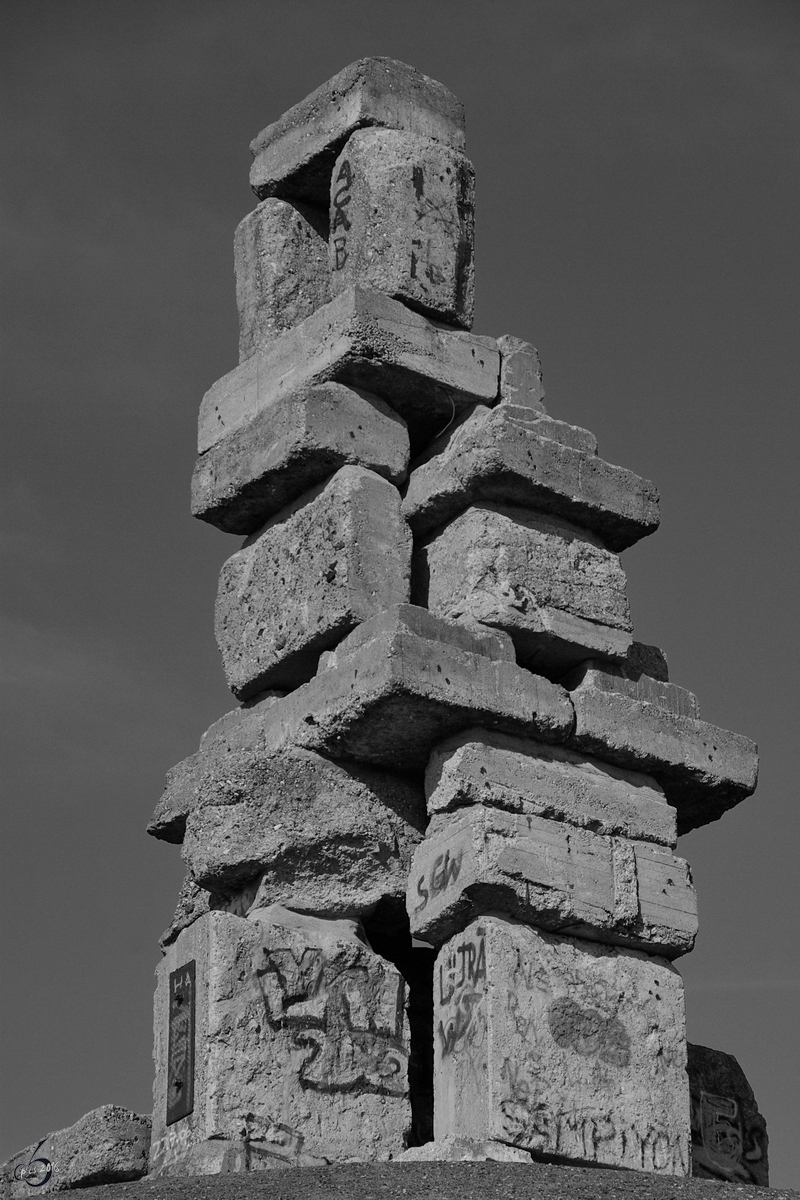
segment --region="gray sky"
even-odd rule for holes
[[[800,5],[789,0],[225,0],[98,3],[79,0],[6,0],[2,8],[4,209],[3,645],[4,880],[3,1101],[0,1160],[105,1102],[150,1111],[153,972],[183,874],[178,851],[143,833],[169,767],[196,749],[202,731],[234,703],[224,684],[212,630],[217,572],[240,542],[190,518],[188,500],[198,406],[205,390],[238,361],[231,235],[255,201],[247,186],[250,138],[345,64],[372,53],[399,58],[443,82],[466,103],[468,150],[477,170],[476,333],[520,335],[539,346],[550,413],[595,432],[603,457],[655,480],[662,493],[662,529],[623,556],[637,637],[665,648],[674,680],[698,693],[703,718],[757,739],[763,760],[757,797],[680,843],[698,884],[701,925],[696,951],[678,963],[686,981],[689,1038],[737,1056],[768,1120],[773,1184],[800,1187],[796,842],[800,834],[793,755],[798,722],[796,589],[800,248]]]

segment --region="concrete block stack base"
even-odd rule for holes
[[[663,652],[635,641],[620,553],[658,528],[660,499],[653,483],[601,458],[594,434],[545,410],[541,359],[530,341],[471,333],[474,298],[474,170],[465,155],[463,106],[443,85],[390,58],[356,61],[262,131],[252,144],[251,184],[260,203],[237,227],[234,254],[240,326],[239,364],[209,388],[200,406],[191,509],[199,519],[243,538],[221,569],[214,624],[226,680],[241,704],[207,729],[196,752],[171,770],[148,832],[180,847],[187,875],[162,943],[156,1000],[152,1173],[185,1176],[367,1160],[557,1162],[645,1171],[761,1182],[766,1176],[766,1134],[752,1098],[732,1068],[696,1052],[690,1108],[682,982],[670,962],[692,949],[698,908],[688,863],[674,854],[678,834],[714,819],[755,790],[758,757],[751,741],[701,721],[695,695],[670,681]]]
[[[505,1143],[531,1152],[536,1158],[646,1170],[667,1175],[689,1174],[689,1110],[682,981],[668,962],[638,953],[551,935],[491,915],[473,922],[442,947],[436,962],[434,989],[435,1057],[435,1136]]]
[[[213,1141],[247,1142],[249,1154],[289,1166],[359,1159],[381,1160],[400,1152],[411,1117],[407,1073],[409,1042],[404,981],[396,968],[370,951],[356,923],[305,917],[278,907],[259,910],[246,919],[223,913],[209,913],[184,931],[167,952],[159,968],[155,1007],[156,1078],[151,1174],[183,1173],[187,1154],[194,1169],[214,1170],[214,1163],[197,1164],[195,1146]],[[177,1119],[168,1120],[168,1112],[189,1088],[192,1096]],[[177,996],[184,1019],[180,1026],[175,1017]],[[188,1032],[192,1026],[193,1063],[189,1054]],[[191,977],[182,997],[177,989]]]

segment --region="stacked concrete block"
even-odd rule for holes
[[[241,1169],[264,1169],[284,1165],[308,1165],[359,1158],[385,1159],[399,1145],[410,1118],[407,1071],[409,1039],[405,1007],[405,983],[396,968],[370,951],[356,922],[309,917],[271,905],[242,918],[225,912],[210,912],[183,931],[166,953],[157,973],[154,1114],[151,1174],[191,1174],[236,1169],[236,1154],[242,1155]]]
[[[533,815],[511,814],[477,804],[455,815],[434,818],[412,862],[412,927],[418,937],[440,944],[456,934],[473,915],[497,909],[541,928],[651,951],[671,959],[693,948],[697,927],[696,900],[687,864],[660,845],[605,836]]]
[[[234,237],[234,257],[240,333],[239,344],[240,361],[245,361],[265,341],[308,316],[330,298],[330,286],[326,267],[327,243],[323,234],[318,231],[314,211],[303,205],[294,206],[273,197],[264,201],[239,224]]]
[[[287,395],[303,387],[336,381],[383,398],[407,422],[413,447],[418,451],[456,414],[477,402],[493,403],[497,397],[500,357],[495,340],[434,322],[396,300],[354,284],[297,324],[274,337],[210,388],[201,404],[198,435],[198,453],[202,455],[254,420]]]
[[[633,641],[625,578],[617,556],[606,549],[598,539],[560,519],[515,508],[483,504],[472,506],[423,543],[416,556],[417,595],[437,615],[473,620],[506,631],[513,640],[519,662],[543,675],[558,676],[591,653],[621,662]]]
[[[329,262],[334,293],[356,284],[385,293],[434,318],[467,329],[471,328],[474,296],[473,248],[474,234],[474,170],[463,154],[437,141],[394,130],[370,128],[356,131],[344,146],[333,168],[330,213]]]
[[[491,914],[474,921],[444,947],[437,960],[435,978],[435,1139],[445,1141],[454,1130],[471,1141],[501,1141],[550,1161],[608,1165],[672,1175],[689,1173],[689,1091],[686,1073],[683,989],[679,975],[667,962],[633,951],[602,948],[593,943],[551,935]]]
[[[204,733],[198,751],[172,770],[148,831],[181,847],[188,874],[163,945],[156,1000],[155,1171],[190,1174],[411,1155],[595,1163],[682,1176],[690,1170],[690,1123],[682,986],[672,961],[692,948],[698,921],[689,866],[674,853],[678,833],[717,817],[756,787],[753,743],[701,722],[694,695],[669,682],[663,654],[634,641],[620,553],[658,527],[658,495],[653,484],[599,457],[595,435],[546,412],[539,355],[527,340],[473,335],[474,171],[464,155],[462,106],[442,85],[391,59],[356,62],[262,132],[253,144],[252,185],[261,203],[239,226],[234,240],[241,362],[203,397],[191,504],[196,517],[246,539],[221,568],[215,628],[227,682],[241,703]]]
[[[399,486],[406,478],[409,455],[408,430],[402,418],[377,397],[337,383],[315,385],[282,395],[274,404],[266,407],[250,422],[199,456],[192,480],[192,513],[226,532],[250,536],[271,517],[344,465],[360,465]]]
[[[315,671],[321,652],[340,640],[361,621],[409,598],[410,582],[411,534],[400,512],[400,498],[396,488],[376,474],[361,467],[348,466],[277,514],[222,567],[216,608],[216,633],[228,684],[238,698],[247,698],[269,688],[293,688],[306,681]]]
[[[615,671],[606,664],[588,661],[563,680],[570,691],[576,719],[569,743],[620,766],[648,772],[658,780],[678,814],[678,834],[714,820],[756,790],[758,767],[757,749],[750,739],[701,721],[695,696],[686,690],[635,671]]]

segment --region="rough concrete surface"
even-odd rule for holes
[[[306,750],[287,750],[271,756],[258,749],[228,751],[213,741],[192,757],[161,799],[152,828],[170,831],[170,840],[183,840],[183,855],[194,883],[215,894],[211,907],[236,908],[235,893],[249,883],[259,887],[262,902],[291,904],[294,908],[351,917],[368,915],[382,902],[392,902],[398,912],[402,909],[411,857],[425,827],[425,807],[421,786],[391,772],[327,759]],[[202,913],[202,899],[189,887],[178,921],[187,925]]]
[[[512,812],[555,819],[605,835],[613,835],[674,846],[676,839],[676,815],[655,780],[644,774],[626,771],[562,747],[473,728],[445,741],[433,749],[424,780],[429,815],[461,810],[464,806],[480,804]]]
[[[433,615],[425,608],[409,604],[396,606],[360,625],[332,650],[320,659],[319,671],[332,669],[344,659],[369,644],[388,635],[402,632],[435,642],[443,642],[450,646],[497,661],[516,663],[514,647],[508,635],[475,622],[465,622],[446,619]]]
[[[405,422],[379,398],[336,383],[327,383],[281,396],[275,404],[261,411],[253,420],[221,440],[197,459],[192,478],[192,514],[228,533],[248,535],[259,529],[265,521],[346,464],[363,466],[398,485],[406,478],[409,455],[409,440]]]
[[[314,674],[320,654],[340,640],[356,625],[393,605],[408,601],[410,589],[411,533],[400,512],[399,492],[383,478],[359,466],[344,466],[325,484],[307,493],[276,515],[225,563],[220,574],[215,613],[215,631],[227,683],[236,696],[244,700],[268,688],[290,689],[304,683]]]
[[[195,883],[190,874],[187,874],[181,887],[172,920],[159,939],[159,945],[164,953],[167,946],[172,944],[182,931],[210,909],[210,894]]]
[[[138,1179],[147,1172],[151,1135],[151,1118],[116,1105],[105,1105],[87,1113],[72,1126],[52,1133],[10,1158],[0,1169],[0,1199],[12,1200],[76,1188],[86,1188],[99,1184]]]
[[[768,1156],[768,1139],[766,1123],[758,1108],[755,1096],[737,1060],[731,1055],[706,1047],[688,1043],[688,1069],[692,1111],[692,1160],[693,1174],[702,1178],[754,1184],[767,1188],[769,1181]]]
[[[392,773],[331,761],[305,750],[269,757],[237,751],[218,767],[225,784],[243,789],[240,802],[215,804],[213,792],[206,792],[187,817],[182,856],[195,882],[211,891],[224,894],[256,877],[260,878],[259,903],[283,903],[299,910],[340,917],[367,917],[383,902],[401,909],[412,853],[422,838],[425,822],[422,790]]]
[[[565,690],[514,665],[512,646],[504,634],[442,619],[412,605],[400,605],[362,624],[331,653],[322,656],[317,676],[288,696],[264,695],[224,715],[202,736],[201,751],[215,747],[214,752],[255,751],[271,755],[296,744],[336,758],[350,759],[422,775],[433,747],[449,736],[477,724],[546,741],[564,742],[573,724],[572,709]],[[199,787],[194,776],[202,757],[195,755],[178,764],[168,773],[166,789],[148,826],[148,832],[164,841],[181,842],[185,818]]]
[[[237,303],[239,314],[239,355],[241,363],[268,339],[298,323],[330,299],[330,280],[327,261],[327,241],[315,226],[315,215],[310,211],[273,198],[264,201],[241,221],[234,234],[234,258]]]
[[[503,335],[496,340],[501,357],[500,382],[500,399],[501,403],[529,408],[539,414],[546,414],[543,400],[545,393],[543,388],[541,363],[538,352],[531,344],[511,335]]]
[[[625,666],[626,672],[630,678],[635,679],[642,675],[646,675],[656,682],[669,682],[669,671],[667,659],[663,650],[656,646],[635,641],[629,651]]]
[[[532,513],[526,509],[483,503],[468,508],[416,550],[413,567],[412,598],[438,615],[457,619],[468,618],[507,632],[515,644],[518,662],[541,674],[555,677],[586,657],[624,659],[633,637],[624,573],[617,556],[603,547],[597,538],[555,517]]]
[[[330,198],[330,236],[327,248],[331,290],[334,294],[354,284],[384,292],[433,318],[465,329],[471,329],[474,303],[474,168],[465,156],[442,143],[396,130],[369,128],[356,131],[345,144],[333,168]]]
[[[435,1062],[435,1136],[503,1141],[541,1156],[680,1176],[689,1174],[689,1106],[682,980],[667,962],[644,954],[551,935],[491,915],[477,920],[443,947],[437,959],[434,984]]]
[[[549,930],[638,949],[672,959],[692,949],[697,931],[697,901],[687,864],[660,845],[604,836],[560,822],[477,805],[433,818],[423,841],[415,849],[406,897],[412,935],[432,944],[441,944],[482,913],[496,911]]]
[[[170,1178],[102,1187],[92,1194],[94,1200],[245,1200],[252,1196],[269,1200],[387,1200],[521,1200],[796,1200],[800,1193],[794,1190],[777,1190],[603,1168],[582,1168],[542,1163],[446,1162],[395,1162],[375,1164],[350,1164],[253,1174],[198,1177],[188,1180]]]
[[[575,708],[576,724],[568,744],[621,767],[650,773],[662,786],[669,802],[677,808],[678,835],[714,820],[755,791],[758,774],[758,749],[750,739],[690,717],[680,716],[652,702],[641,701],[608,688],[608,676],[597,668],[587,668],[580,683],[570,693]]]
[[[653,653],[657,648],[644,646],[640,643],[633,643],[625,662],[618,664],[587,660],[565,676],[559,681],[570,690],[578,689],[584,683],[596,690],[623,695],[636,701],[655,705],[680,717],[699,718],[699,704],[695,695],[679,685],[670,682],[666,679],[655,678],[639,669],[639,663],[653,667]]]
[[[273,751],[293,743],[331,756],[363,761],[404,771],[423,772],[433,745],[450,735],[475,724],[548,741],[564,741],[572,725],[573,716],[566,691],[504,659],[498,661],[448,640],[454,626],[457,639],[468,636],[470,629],[426,615],[431,637],[408,632],[397,609],[372,619],[375,625],[357,630],[358,648],[349,653],[336,652],[334,667],[322,668],[315,678],[266,709],[260,735],[266,748]]]
[[[193,1145],[211,1138],[249,1142],[252,1155],[284,1165],[305,1161],[380,1160],[400,1151],[410,1120],[407,1074],[409,1035],[405,1013],[406,985],[395,967],[369,950],[356,923],[305,918],[275,906],[244,918],[212,912],[184,931],[158,966],[154,1022],[155,1079],[151,1173],[186,1172],[184,1157]],[[193,962],[195,975],[193,1104],[188,1114],[167,1125],[167,1106],[174,1083],[185,1085],[170,1047],[170,976]]]
[[[275,195],[308,201],[324,209],[328,202],[328,188],[333,164],[344,141],[358,128],[371,125],[403,130],[415,135],[433,139],[463,151],[465,138],[463,105],[445,86],[397,60],[374,56],[353,62],[264,129],[251,143],[252,161],[250,183],[259,198]]]
[[[557,421],[518,404],[502,403],[493,408],[477,404],[463,421],[440,437],[413,465],[404,501],[404,512],[416,535],[426,534],[474,503],[485,502],[513,505],[559,516],[597,535],[609,549],[620,551],[656,530],[659,522],[658,493],[652,483],[597,457],[595,439],[588,431]]]
[[[200,404],[198,450],[201,454],[235,430],[241,428],[285,394],[314,383],[337,381],[372,392],[385,400],[408,422],[413,441],[424,444],[452,418],[453,413],[477,401],[494,403],[498,393],[499,355],[494,340],[453,329],[446,329],[380,293],[356,287],[345,290],[298,325],[276,337],[212,386]]]

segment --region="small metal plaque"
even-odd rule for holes
[[[193,1112],[195,1037],[195,961],[191,961],[169,975],[169,1026],[166,1124],[170,1125]]]

